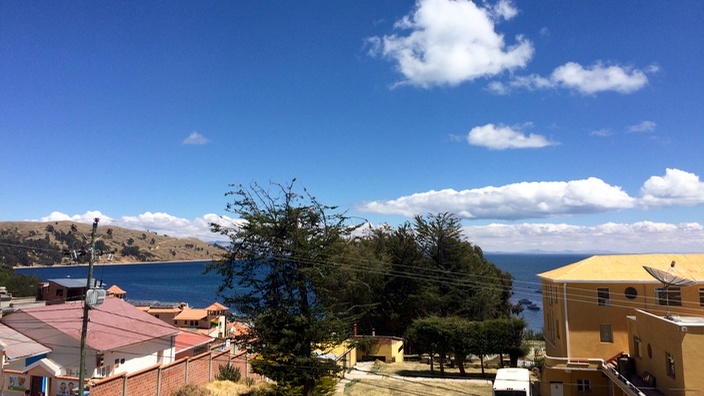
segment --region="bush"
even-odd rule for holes
[[[219,371],[217,379],[223,381],[227,381],[238,382],[241,378],[241,373],[239,368],[232,365],[228,363],[229,364],[219,366]]]
[[[214,395],[207,389],[201,386],[190,383],[183,386],[172,392],[171,392],[170,396],[210,396]]]

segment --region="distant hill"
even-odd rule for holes
[[[13,266],[54,265],[85,263],[89,261],[90,236],[93,225],[66,221],[56,222],[0,222],[0,264]],[[99,226],[96,248],[101,253],[94,262],[107,263],[124,263],[170,261],[210,260],[223,251],[221,246],[212,245],[195,238],[176,238],[145,231],[128,229],[115,226]]]

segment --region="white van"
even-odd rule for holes
[[[530,370],[523,368],[502,368],[497,370],[497,372],[493,386],[493,396],[528,396],[532,395],[532,388],[530,378]]]

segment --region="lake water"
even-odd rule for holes
[[[102,265],[98,263],[94,266],[93,277],[104,282],[106,288],[114,284],[126,291],[128,300],[156,300],[166,302],[186,302],[192,307],[203,308],[218,300],[216,293],[221,281],[220,276],[214,272],[204,273],[206,262],[182,262],[173,263],[114,265]],[[581,260],[589,255],[565,254],[495,254],[485,253],[486,258],[503,270],[511,273],[514,278],[514,301],[525,298],[542,305],[542,295],[538,293],[541,286],[536,274]],[[62,278],[87,278],[87,266],[28,268],[17,269],[18,273],[33,274],[43,280]],[[542,306],[540,310],[524,310],[523,315],[530,329],[541,330],[543,326]]]

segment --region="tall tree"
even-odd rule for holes
[[[480,248],[463,239],[459,219],[451,213],[442,213],[425,217],[415,216],[415,233],[418,246],[427,261],[426,269],[424,273],[428,278],[433,280],[428,286],[426,293],[426,300],[434,310],[426,313],[442,316],[456,315],[475,320],[481,320],[495,318],[509,311],[510,304],[509,299],[511,286],[510,275],[504,273],[486,259]]]
[[[299,194],[293,190],[295,179],[289,185],[272,184],[268,190],[255,183],[247,188],[241,186],[225,195],[234,197],[234,201],[227,204],[227,211],[237,214],[241,221],[230,229],[212,223],[213,231],[227,235],[231,242],[226,254],[208,267],[224,277],[219,290],[225,299],[250,325],[248,349],[261,357],[253,363],[254,370],[287,386],[301,386],[303,395],[312,395],[316,381],[336,370],[335,363],[319,359],[314,352],[344,339],[349,328],[349,322],[335,300],[335,295],[325,288],[325,281],[335,277],[335,266],[330,265],[330,259],[341,251],[354,227],[349,225],[346,215],[334,212],[337,208],[323,205],[305,191]]]

